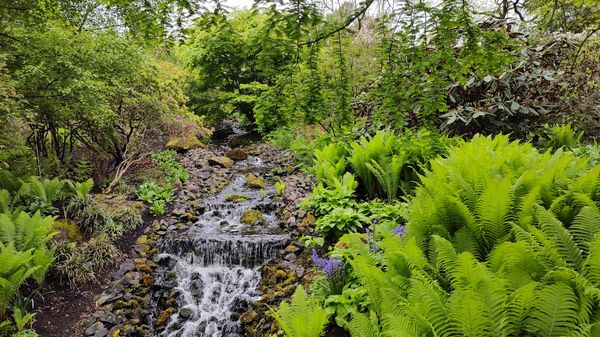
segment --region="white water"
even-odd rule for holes
[[[244,185],[244,174],[238,174],[225,189],[218,194],[203,201],[205,209],[195,225],[182,235],[172,237],[165,240],[160,244],[160,258],[174,260],[173,269],[164,273],[176,273],[177,285],[172,289],[179,293],[178,302],[179,311],[174,313],[164,329],[154,336],[162,337],[243,337],[237,317],[232,318],[232,312],[243,312],[249,308],[249,304],[258,299],[257,287],[260,281],[260,266],[274,257],[287,241],[289,237],[280,233],[271,197],[275,193],[272,184],[263,190],[250,189]],[[256,225],[243,224],[238,220],[247,209],[260,209],[264,214],[264,223]],[[240,173],[245,172],[264,172],[265,168],[259,158],[251,157],[244,161],[236,164]],[[246,201],[235,203],[225,201],[225,197],[232,194],[242,194],[248,197]]]

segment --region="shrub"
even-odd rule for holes
[[[357,186],[357,183],[352,174],[347,173],[343,176],[342,180],[334,179],[333,183],[334,187],[332,188],[325,188],[323,184],[319,184],[308,197],[303,200],[300,205],[303,209],[312,212],[316,217],[328,214],[334,210],[340,208],[353,208],[356,204],[354,197],[354,192]]]
[[[52,230],[55,218],[50,216],[46,217],[37,212],[32,216],[25,212],[12,214],[0,213],[0,241],[2,244],[2,250],[11,248],[18,252],[31,252],[31,259],[27,268],[34,269],[31,275],[38,283],[42,282],[46,272],[53,261],[54,252],[47,247],[47,242],[51,239],[54,234]]]
[[[316,223],[316,230],[326,238],[330,239],[335,242],[343,235],[347,233],[355,232],[362,228],[366,224],[370,224],[369,218],[360,212],[352,208],[335,208],[329,213],[319,218]]]

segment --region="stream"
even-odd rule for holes
[[[260,266],[276,256],[277,252],[289,241],[289,236],[283,233],[279,227],[275,211],[277,207],[271,198],[276,194],[273,182],[269,178],[271,168],[258,157],[250,156],[245,160],[235,163],[232,169],[233,173],[230,183],[219,193],[202,200],[201,207],[202,211],[197,221],[185,231],[169,234],[158,244],[159,252],[158,258],[164,267],[159,270],[158,279],[176,294],[176,307],[164,327],[155,329],[153,337],[226,337],[243,336],[239,321],[239,313],[248,309],[251,303],[259,298],[257,287],[261,277]],[[245,176],[248,172],[267,178],[267,186],[263,189],[254,189],[245,185]],[[240,222],[241,216],[249,209],[259,210],[264,214],[260,224],[250,225]],[[230,195],[243,195],[248,199],[236,202],[225,200]]]

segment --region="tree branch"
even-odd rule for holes
[[[374,0],[367,0],[363,7],[358,10],[339,27],[312,40],[299,43],[299,46],[311,45],[327,38],[343,30],[349,26],[357,19],[366,13],[368,9],[374,2]]]

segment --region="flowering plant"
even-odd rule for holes
[[[329,282],[330,290],[330,294],[341,294],[345,283],[345,279],[344,262],[337,258],[323,258],[318,256],[317,252],[314,248],[312,251],[312,259],[316,266],[320,267],[322,271],[325,275]]]

